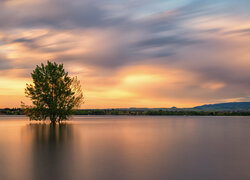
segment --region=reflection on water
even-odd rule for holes
[[[25,131],[26,133],[34,139],[32,140],[36,146],[41,146],[41,148],[42,148],[59,145],[59,146],[65,144],[67,140],[69,142],[72,135],[72,129],[71,124],[63,123],[58,124],[48,123],[31,123],[26,126]]]
[[[32,158],[33,162],[32,164],[31,171],[33,175],[33,179],[39,180],[52,179],[67,179],[67,173],[64,173],[67,167],[70,162],[70,157],[72,152],[70,150],[70,145],[72,141],[72,128],[71,124],[61,123],[62,124],[44,123],[31,123],[24,128],[24,132],[27,133],[27,136],[31,137],[31,141],[33,157]]]
[[[20,116],[16,117],[10,116],[6,117],[0,116],[0,180],[104,180],[136,180],[140,179],[147,180],[159,180],[163,179],[176,180],[239,180],[250,179],[250,130],[250,121],[249,117],[142,117],[112,116],[76,116],[73,121],[62,124],[39,123],[27,121],[27,118]]]

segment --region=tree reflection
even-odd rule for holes
[[[72,149],[73,151],[72,142],[72,137],[73,131],[72,124],[62,123],[58,124],[48,123],[32,123],[27,126],[28,134],[32,139],[31,141],[33,157],[33,173],[34,179],[40,180],[45,179],[67,179],[67,171],[63,171],[63,169],[67,169],[72,159]]]
[[[29,132],[32,137],[34,142],[33,143],[41,145],[62,145],[64,144],[71,139],[72,133],[72,129],[71,124],[63,123],[58,124],[52,123],[32,123],[28,125],[28,128]]]

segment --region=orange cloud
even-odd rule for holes
[[[20,100],[24,99],[24,92],[25,84],[31,80],[29,76],[35,66],[48,60],[54,60],[65,65],[66,70],[73,76],[77,76],[81,80],[86,99],[86,103],[81,108],[142,107],[169,107],[173,106],[188,107],[205,103],[224,102],[230,100],[236,100],[243,101],[248,99],[250,91],[249,78],[250,59],[249,42],[250,24],[249,19],[239,12],[235,14],[230,7],[224,15],[222,11],[235,4],[231,1],[216,5],[215,1],[203,3],[195,2],[179,7],[180,3],[170,7],[164,7],[160,1],[147,1],[147,7],[138,3],[136,8],[132,8],[126,3],[120,3],[114,4],[110,2],[94,1],[74,1],[76,2],[53,0],[49,1],[33,0],[12,0],[0,2],[1,17],[0,22],[0,42],[1,46],[0,53],[0,107],[12,107],[20,105]],[[130,10],[126,13],[120,12],[123,8]],[[148,13],[148,7],[152,7],[152,12]],[[153,8],[152,4],[163,9]],[[211,12],[210,7],[214,7]]]

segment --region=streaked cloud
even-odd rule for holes
[[[98,0],[75,0],[71,1],[65,0],[0,0],[0,76],[2,81],[0,106],[4,106],[9,98],[14,106],[19,106],[21,100],[26,99],[22,96],[21,85],[17,87],[5,81],[25,83],[35,65],[51,60],[63,63],[70,74],[79,76],[85,89],[86,103],[83,107],[90,108],[99,107],[128,107],[132,106],[145,107],[191,106],[206,103],[225,102],[231,99],[236,99],[244,101],[249,99],[250,89],[250,53],[249,49],[250,39],[249,0],[224,0],[220,1],[210,0],[181,0],[177,2],[173,0],[164,1],[160,0],[133,0],[129,1],[113,0],[104,1]],[[10,92],[16,92],[16,96]]]

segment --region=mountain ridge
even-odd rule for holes
[[[210,104],[205,104],[200,106],[196,106],[190,109],[197,110],[216,111],[249,111],[250,109],[250,102],[230,102],[226,103],[222,103]]]

